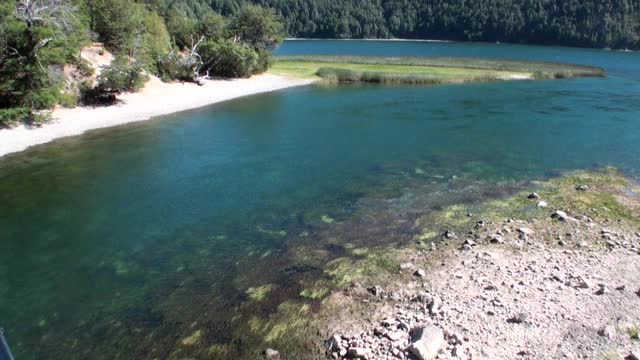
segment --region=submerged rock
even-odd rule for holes
[[[432,325],[414,328],[412,334],[412,342],[408,348],[409,351],[419,360],[426,360],[435,359],[444,342],[444,332],[439,328]]]

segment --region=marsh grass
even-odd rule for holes
[[[433,84],[475,82],[505,80],[514,77],[521,78],[544,79],[580,77],[601,77],[607,75],[602,68],[570,64],[489,59],[432,57],[381,57],[359,56],[280,56],[272,69],[273,73],[306,78],[321,78],[326,83],[364,82],[386,84]]]
[[[430,85],[450,83],[492,81],[500,80],[499,76],[493,74],[477,75],[468,75],[460,78],[416,73],[393,73],[369,71],[359,71],[351,69],[339,68],[330,68],[322,67],[315,73],[327,83],[331,84],[344,83],[354,83],[359,82],[385,84],[403,84]]]

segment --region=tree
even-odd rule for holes
[[[5,3],[0,10],[5,20],[1,27],[3,42],[0,48],[3,54],[0,58],[0,108],[4,108],[0,121],[7,122],[9,117],[18,116],[25,116],[27,122],[32,123],[40,119],[38,110],[48,109],[56,103],[60,97],[60,82],[54,78],[51,66],[65,64],[75,50],[70,48],[67,33],[74,33],[74,28],[78,23],[75,17],[75,9],[71,2],[66,0],[18,0]]]
[[[242,8],[239,13],[232,18],[229,28],[230,32],[235,36],[238,41],[246,43],[250,45],[256,50],[273,50],[284,38],[284,29],[282,24],[273,9],[265,8],[254,5],[249,5]]]

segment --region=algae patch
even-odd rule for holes
[[[328,224],[332,224],[335,220],[329,216],[327,215],[322,215],[321,220],[322,218],[322,221]]]
[[[273,290],[274,286],[271,284],[261,286],[257,287],[250,287],[246,292],[247,296],[253,301],[260,301],[266,298],[266,296]]]
[[[191,335],[185,338],[181,341],[181,344],[187,346],[192,346],[198,344],[201,340],[203,334],[203,330],[197,330]]]

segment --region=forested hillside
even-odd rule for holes
[[[271,63],[271,51],[284,38],[283,24],[273,10],[249,4],[234,8],[231,16],[225,17],[213,11],[208,4],[183,1],[142,0],[3,0],[0,4],[0,128],[21,121],[33,124],[47,118],[47,110],[58,104],[69,107],[82,103],[89,105],[102,105],[114,103],[117,93],[141,89],[150,75],[156,75],[166,81],[174,80],[200,82],[208,75],[224,77],[245,77],[266,71]],[[81,50],[94,42],[100,42],[114,57],[110,64],[94,69],[81,55]]]
[[[640,47],[639,40],[640,1],[636,0],[209,0],[213,9],[224,14],[233,14],[246,1],[274,8],[285,20],[287,35],[295,37],[338,38],[410,38],[512,42],[517,43],[554,44],[591,47],[636,48]]]

